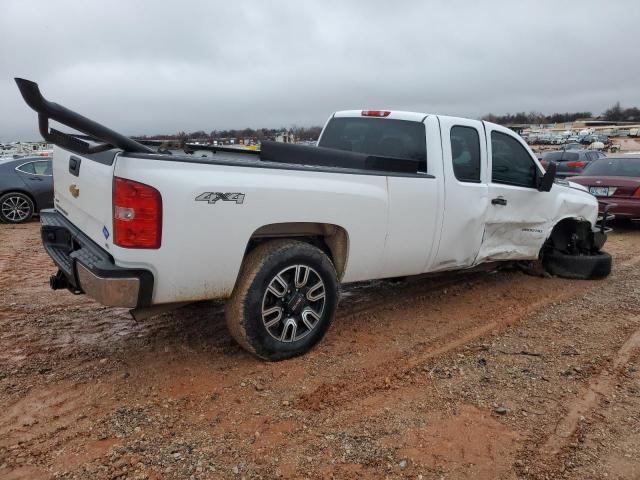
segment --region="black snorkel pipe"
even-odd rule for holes
[[[27,105],[38,113],[39,132],[45,140],[62,148],[73,151],[79,154],[90,154],[118,148],[127,152],[148,153],[156,153],[152,149],[112,130],[65,107],[45,99],[42,95],[37,83],[21,78],[15,78],[16,83]],[[74,136],[49,127],[49,120],[53,120],[85,134],[100,143],[92,145]]]

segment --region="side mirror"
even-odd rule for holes
[[[546,192],[550,191],[555,180],[556,176],[557,166],[555,162],[549,162],[546,168],[546,173],[539,179],[538,186],[538,191],[542,192]]]

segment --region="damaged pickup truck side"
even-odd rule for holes
[[[245,348],[263,359],[278,360],[305,353],[323,337],[335,315],[341,283],[469,268],[483,263],[503,260],[537,262],[551,274],[584,279],[603,277],[611,272],[611,257],[601,249],[606,239],[605,227],[597,228],[598,202],[583,186],[555,180],[555,164],[545,170],[523,140],[509,129],[484,121],[399,111],[364,110],[336,112],[329,118],[315,147],[263,142],[259,153],[214,147],[191,155],[152,149],[44,98],[35,82],[16,79],[25,102],[38,113],[40,132],[46,140],[56,145],[53,157],[54,209],[41,212],[42,241],[60,270],[51,278],[51,286],[89,295],[104,305],[131,308],[134,315],[157,311],[166,306],[227,297],[226,319],[232,336]],[[85,135],[64,133],[49,127],[51,119]]]

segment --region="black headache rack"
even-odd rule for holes
[[[43,97],[37,83],[25,79],[15,78],[18,87],[27,105],[38,113],[39,132],[46,141],[68,150],[81,154],[93,154],[116,148],[129,152],[146,153],[156,153],[152,149],[130,138],[120,134],[61,105],[47,100]],[[48,127],[50,119],[56,121],[73,129],[83,133],[98,144],[93,145],[75,136]]]

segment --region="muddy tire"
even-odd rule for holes
[[[230,333],[243,348],[263,359],[273,361],[286,359],[305,353],[316,345],[324,336],[334,318],[338,300],[338,283],[334,265],[322,250],[307,243],[289,240],[273,240],[260,245],[250,252],[245,258],[232,295],[226,306],[226,320]]]
[[[0,223],[15,224],[27,222],[31,220],[35,211],[35,207],[33,202],[29,196],[19,192],[10,192],[0,196]]]
[[[610,274],[612,266],[612,260],[611,255],[605,252],[601,252],[591,255],[571,255],[556,251],[545,252],[543,261],[544,267],[550,274],[565,278],[576,279],[596,279],[605,277]]]

